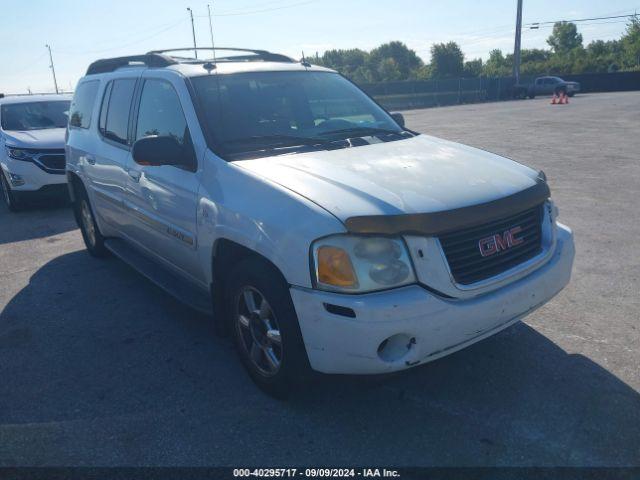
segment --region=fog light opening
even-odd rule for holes
[[[409,353],[416,343],[415,338],[405,334],[396,334],[382,341],[379,346],[377,352],[380,359],[386,362],[395,362],[403,359]]]
[[[15,187],[24,185],[25,183],[24,178],[19,175],[11,173],[9,173],[9,178],[11,185]]]

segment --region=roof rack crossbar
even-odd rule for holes
[[[92,63],[88,69],[86,75],[105,73],[112,72],[122,67],[137,63],[141,63],[149,67],[165,67],[179,63],[172,58],[168,56],[153,52],[150,53],[142,55],[129,56],[98,60]]]
[[[230,47],[198,47],[194,49],[194,47],[188,47],[184,48],[177,48],[161,50],[156,50],[148,52],[148,55],[153,54],[166,54],[174,52],[203,51],[227,51],[253,54],[231,57],[222,57],[216,59],[219,61],[249,61],[256,60],[277,62],[290,63],[297,63],[294,59],[282,54],[274,53],[265,50],[255,49],[250,49]],[[197,60],[195,59],[189,59],[179,58],[182,60]]]

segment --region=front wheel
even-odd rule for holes
[[[17,200],[13,194],[3,172],[0,169],[0,181],[2,192],[2,196],[5,203],[8,209],[12,212],[18,211],[20,206]]]
[[[252,379],[263,391],[277,398],[285,398],[308,376],[310,369],[296,314],[287,285],[277,270],[267,262],[258,258],[248,258],[236,266],[230,275],[225,296],[227,311],[230,315],[231,329],[235,345],[242,362]]]

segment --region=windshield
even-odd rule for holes
[[[376,137],[376,142],[399,140],[405,138],[403,129],[381,108],[353,84],[338,74],[323,72],[260,72],[205,76],[192,79],[197,96],[205,114],[210,134],[218,152],[233,158],[238,154],[286,149],[296,146],[320,148],[338,148],[335,143],[356,137]],[[360,141],[359,145],[370,143]],[[352,143],[343,147],[356,145]]]
[[[6,131],[18,131],[37,130],[57,128],[65,128],[67,124],[70,101],[43,101],[41,102],[19,103],[6,104],[1,106],[0,114],[2,129]]]

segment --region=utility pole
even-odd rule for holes
[[[197,47],[196,42],[195,30],[193,12],[191,8],[187,7],[188,12],[189,11],[191,20],[192,30],[193,39],[194,49],[195,58],[198,59]]]
[[[212,19],[211,6],[207,3],[210,32],[211,42],[212,48],[212,52],[214,60],[214,62],[216,57],[215,52],[215,45],[213,32],[212,23]]]
[[[56,94],[60,93],[59,92],[57,82],[54,65],[52,57],[51,47],[48,44],[44,46],[48,49],[48,51],[50,59],[50,67],[52,71],[54,84]]]
[[[514,56],[513,75],[515,78],[516,84],[520,84],[520,75],[521,53],[522,19],[522,14],[523,0],[517,0],[517,13],[516,26],[515,39]]]

